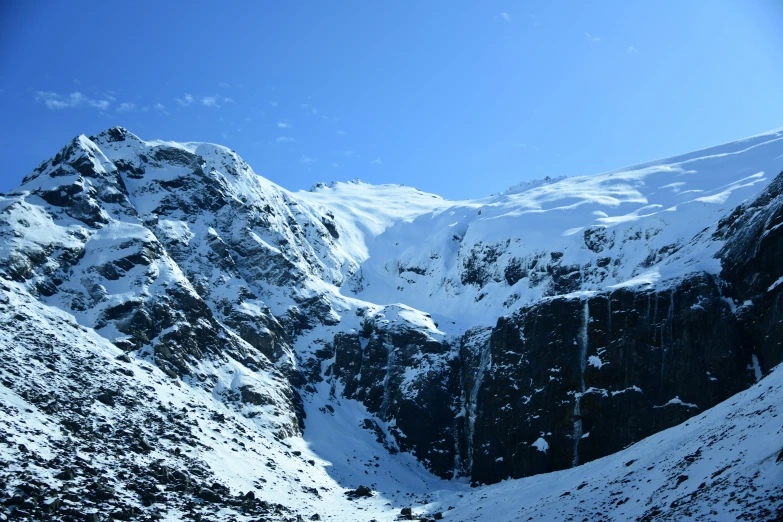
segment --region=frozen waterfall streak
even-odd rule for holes
[[[665,337],[666,330],[668,329],[668,345],[674,347],[674,331],[673,327],[674,321],[674,292],[670,290],[669,308],[668,309],[666,318],[661,326],[661,356],[660,379],[660,392],[663,396],[664,390],[664,377],[666,368],[665,365],[666,356],[669,351],[667,347],[667,340]]]
[[[387,355],[386,372],[383,383],[383,398],[380,410],[380,417],[385,421],[390,420],[388,412],[391,398],[391,391],[390,387],[391,373],[393,370],[395,363],[395,348],[393,343],[385,343],[387,350]]]
[[[583,319],[579,334],[579,342],[580,387],[579,391],[575,394],[574,419],[574,426],[573,439],[574,443],[572,467],[579,466],[579,459],[578,446],[583,434],[583,426],[581,416],[581,399],[586,390],[584,375],[586,367],[587,358],[588,336],[589,310],[589,300],[585,298],[583,310]]]
[[[459,431],[457,421],[460,415],[455,415],[454,432],[455,435],[454,440],[455,452],[452,478],[458,478],[462,473],[462,460]],[[459,372],[460,405],[461,407],[460,413],[463,417],[467,415],[467,395],[464,386],[464,372]],[[467,446],[470,447],[470,440],[467,440]]]
[[[491,353],[489,340],[486,340],[481,350],[480,360],[479,364],[467,404],[468,420],[468,435],[467,440],[468,462],[468,469],[472,471],[473,465],[473,452],[475,428],[477,403],[477,398],[485,373],[491,366]]]

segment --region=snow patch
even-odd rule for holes
[[[767,291],[770,292],[772,291],[780,285],[783,284],[783,276],[780,277],[780,278],[775,281],[772,285],[770,285]]]
[[[602,368],[602,366],[609,364],[604,362],[599,357],[595,355],[592,355],[588,357],[588,364],[598,369]]]
[[[543,437],[539,437],[538,439],[530,445],[534,447],[539,451],[544,453],[548,453],[549,448],[549,444],[547,442]]]

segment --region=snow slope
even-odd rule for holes
[[[356,179],[346,183],[317,184],[308,192],[300,191],[294,195],[297,199],[321,206],[333,212],[342,232],[339,244],[344,250],[346,254],[358,262],[363,262],[369,257],[368,242],[399,222],[410,222],[421,215],[434,213],[449,207],[454,203],[435,195],[422,192],[414,188],[398,185],[371,185]]]
[[[640,286],[673,279],[701,269],[714,274],[721,270],[713,258],[721,244],[708,240],[713,226],[728,211],[759,193],[783,168],[783,131],[779,130],[717,147],[598,175],[554,179],[520,184],[501,194],[470,201],[450,202],[405,187],[368,185],[359,183],[337,184],[295,194],[297,198],[333,209],[340,228],[351,232],[336,241],[361,266],[355,277],[344,286],[342,293],[380,304],[398,302],[445,317],[465,327],[493,323],[497,317],[541,298],[559,293],[547,278],[509,277],[509,269],[545,268],[556,261],[549,254],[558,253],[557,265],[572,267],[578,290],[599,290],[619,286]],[[612,260],[607,269],[595,270],[602,259]],[[688,244],[701,232],[698,244]]]

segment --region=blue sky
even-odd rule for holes
[[[306,189],[317,182],[358,178],[374,183],[401,183],[453,198],[485,196],[526,180],[548,176],[592,174],[717,144],[783,126],[783,1],[666,0],[655,2],[529,2],[491,1],[365,2],[94,2],[90,1],[0,2],[0,155],[3,161],[0,192],[16,186],[26,174],[77,134],[90,134],[120,124],[145,139],[218,142],[236,150],[257,172],[291,190]]]

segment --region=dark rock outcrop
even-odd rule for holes
[[[384,324],[382,318],[367,319],[361,332],[334,336],[333,348],[335,359],[332,375],[344,385],[343,396],[361,401],[373,413],[386,422],[395,418],[396,425],[391,430],[398,448],[403,451],[410,451],[434,470],[441,473],[452,468],[456,441],[454,437],[453,420],[459,400],[455,357],[449,344],[432,338],[426,333],[404,325],[390,326]]]
[[[676,287],[659,292],[622,289],[584,299],[553,299],[500,320],[481,349],[486,366],[471,384],[479,389],[467,394],[466,411],[474,413],[473,427],[463,431],[472,451],[463,471],[479,482],[491,483],[507,477],[518,477],[566,468],[611,454],[647,436],[677,424],[747,387],[752,381],[750,345],[746,350],[741,325],[710,276],[704,275],[685,280]],[[463,353],[466,362],[476,358],[475,354]]]

